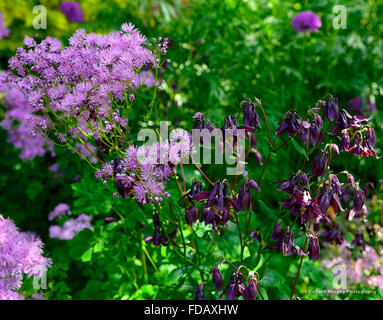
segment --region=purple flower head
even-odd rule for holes
[[[313,260],[314,262],[318,260],[319,260],[320,247],[318,237],[311,235],[309,237],[309,243],[308,250],[309,260]]]
[[[345,130],[342,132],[340,146],[341,151],[348,151],[348,149],[350,145],[350,137],[348,131]]]
[[[359,217],[363,217],[363,213],[362,210],[365,200],[365,194],[363,190],[361,189],[360,189],[355,192],[353,203],[353,206],[349,213],[348,217],[349,218],[347,219],[351,221],[355,216]]]
[[[321,117],[317,114],[315,114],[315,118],[316,119],[312,120],[310,128],[310,137],[313,145],[315,145],[319,139],[321,135],[321,131],[323,127],[323,121]]]
[[[199,212],[198,208],[199,207],[195,206],[194,207],[186,209],[185,216],[186,220],[190,227],[192,227],[194,223],[198,220]]]
[[[283,233],[279,224],[276,224],[270,241],[275,240],[275,241],[266,246],[266,249],[273,248],[271,247],[276,247],[276,251],[277,253],[281,252],[285,255],[291,256],[295,254],[296,253],[301,256],[306,255],[306,254],[300,247],[295,244],[294,237],[294,232],[287,231]]]
[[[84,21],[84,13],[79,3],[78,3],[74,1],[68,1],[66,2],[62,2],[59,8],[59,10],[63,12],[66,16],[69,22],[76,22],[80,23]]]
[[[292,21],[292,25],[298,33],[299,32],[307,32],[309,33],[317,31],[322,25],[321,18],[313,12],[309,10],[308,11],[304,11],[295,16]]]
[[[252,277],[248,280],[248,285],[245,290],[242,291],[242,295],[244,298],[244,300],[256,300],[257,292],[257,282],[256,278]]]
[[[201,284],[196,288],[195,293],[195,300],[206,300],[204,285],[204,283]]]
[[[300,121],[301,121],[296,111],[294,110],[291,110],[287,111],[279,127],[275,133],[277,135],[279,135],[285,132],[287,132],[289,136],[293,136],[297,131],[299,127]]]
[[[371,102],[368,98],[365,101],[365,106],[364,103],[363,99],[360,95],[360,97],[356,97],[352,99],[348,100],[348,102],[349,110],[354,113],[360,114],[365,110],[372,111],[376,111],[376,105]]]
[[[338,100],[338,99],[333,97],[329,97],[326,103],[326,105],[324,109],[324,113],[323,114],[324,118],[326,118],[331,122],[338,118],[339,113]]]
[[[311,168],[311,172],[315,177],[324,176],[327,170],[328,166],[329,157],[329,153],[322,150],[316,155],[316,157]]]
[[[261,126],[258,114],[257,114],[255,106],[253,103],[252,103],[245,105],[243,120],[245,126],[252,128],[261,128]]]
[[[215,286],[218,293],[220,293],[221,290],[223,285],[223,278],[221,272],[216,265],[215,265],[211,268],[210,273],[212,273],[213,281]]]
[[[344,239],[339,228],[335,226],[330,230],[328,230],[324,231],[322,235],[326,241],[331,242],[333,242],[340,245],[344,242]]]
[[[260,243],[262,243],[263,240],[262,239],[259,231],[258,229],[253,231],[252,231],[250,235],[251,235],[251,241],[249,242],[253,242],[255,238],[256,239],[258,239],[256,240]]]
[[[35,276],[40,278],[44,276],[52,264],[52,260],[43,256],[43,244],[38,236],[31,232],[20,232],[12,220],[4,218],[0,213],[0,300],[5,299],[23,299],[24,297],[18,292],[21,287],[24,276],[31,277]]]

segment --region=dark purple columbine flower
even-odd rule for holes
[[[237,297],[241,296],[246,289],[246,285],[244,284],[242,275],[238,272],[234,272],[231,276],[230,280],[226,288],[225,289],[226,295],[226,299],[229,300],[233,300]]]
[[[186,220],[190,227],[192,227],[194,223],[198,220],[199,214],[199,210],[197,206],[193,206],[192,208],[187,208],[185,214],[185,216]]]
[[[241,210],[245,211],[249,210],[252,211],[252,199],[250,190],[249,186],[245,183],[240,186],[240,189],[237,202],[237,206],[240,212]]]
[[[240,287],[241,292],[240,292],[244,299],[245,300],[256,300],[257,290],[257,280],[253,277],[248,280],[248,286],[244,286]]]
[[[341,137],[340,147],[341,151],[348,151],[348,149],[350,145],[350,137],[348,131],[343,131]]]
[[[363,112],[363,110],[374,111],[376,111],[376,105],[371,102],[368,98],[365,101],[365,105],[363,109],[363,99],[360,95],[360,97],[356,97],[348,101],[349,110],[352,112],[356,113],[360,113],[359,114]]]
[[[321,131],[323,127],[323,121],[321,117],[317,114],[316,113],[314,121],[312,120],[310,128],[310,137],[313,145],[315,145],[320,138],[321,134]]]
[[[363,232],[359,231],[355,236],[355,238],[352,242],[351,244],[354,246],[358,246],[362,248],[364,251],[366,247],[364,239]]]
[[[299,121],[298,129],[298,133],[300,136],[303,142],[306,143],[309,141],[310,134],[310,130],[311,124],[307,121],[301,121],[303,120]]]
[[[245,106],[243,120],[245,126],[252,128],[261,128],[261,126],[258,114],[257,114],[255,106],[253,103],[251,103],[246,105]]]
[[[327,101],[324,110],[323,116],[332,122],[333,121],[337,119],[339,114],[338,99],[333,97],[329,97]]]
[[[313,163],[311,168],[311,172],[315,177],[324,176],[327,170],[328,166],[329,157],[329,153],[322,150],[320,151],[319,151]]]
[[[61,11],[66,15],[69,22],[76,22],[80,23],[84,21],[84,13],[79,3],[73,1],[69,1],[67,2],[62,2],[59,8],[60,12]]]
[[[196,288],[195,293],[195,300],[206,300],[205,290],[204,287],[204,283],[201,284]]]
[[[326,241],[331,242],[333,242],[340,245],[344,242],[344,239],[339,228],[335,226],[330,230],[328,230],[324,231],[322,235]]]
[[[220,293],[221,290],[223,285],[223,278],[221,272],[216,265],[215,265],[211,268],[210,273],[212,273],[213,281],[215,286],[218,293]]]
[[[322,25],[322,24],[321,20],[318,15],[317,15],[313,12],[309,10],[301,12],[294,17],[292,21],[292,25],[298,33],[299,32],[309,32],[307,33],[316,32]]]
[[[308,252],[309,260],[313,260],[314,262],[318,260],[319,260],[320,247],[318,237],[311,235],[309,237],[309,241]]]
[[[287,181],[285,180],[279,181],[284,183],[278,189],[279,192],[284,191],[289,194],[293,194],[294,190],[297,188],[304,187],[308,187],[309,184],[307,176],[304,172],[300,172],[296,173],[292,173]]]
[[[353,206],[349,213],[348,217],[349,218],[347,219],[351,221],[355,216],[359,217],[363,217],[362,209],[364,204],[365,198],[365,194],[363,190],[361,189],[360,189],[356,191],[354,197]]]
[[[277,253],[281,252],[285,255],[292,256],[295,252],[299,255],[302,256],[307,254],[300,248],[300,247],[295,244],[294,239],[294,232],[291,232],[287,231],[283,233],[279,224],[276,224],[274,228],[274,229],[271,240],[276,240],[268,245],[266,248],[267,249],[274,247],[276,247],[276,251]]]
[[[251,242],[250,240],[251,244],[254,240],[254,239],[258,239],[256,240],[260,243],[262,243],[263,240],[262,239],[260,233],[258,229],[254,230],[253,230],[250,235],[251,235]]]
[[[275,133],[277,135],[279,135],[285,132],[290,136],[293,136],[297,131],[301,122],[299,121],[301,121],[296,111],[294,110],[290,110],[288,111],[287,111],[279,127]]]

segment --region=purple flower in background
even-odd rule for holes
[[[90,223],[93,218],[82,213],[76,218],[72,218],[65,222],[63,226],[55,225],[51,226],[49,229],[50,238],[54,238],[62,240],[70,240],[74,238],[79,232],[85,229],[93,229]]]
[[[5,25],[3,17],[4,16],[3,12],[0,12],[0,39],[5,38],[3,37],[8,37],[10,33],[10,29],[8,29]]]
[[[51,259],[47,258],[43,256],[43,244],[37,235],[31,232],[20,232],[14,223],[11,219],[5,219],[0,213],[0,300],[20,300],[24,298],[18,291],[21,287],[24,275],[25,274],[29,277],[43,277],[52,263]]]
[[[78,22],[80,23],[84,21],[84,13],[79,3],[73,1],[69,1],[67,2],[62,2],[59,8],[59,10],[63,12],[66,15],[69,22]]]
[[[374,104],[367,98],[364,106],[363,99],[360,95],[360,97],[356,97],[352,99],[348,100],[348,104],[349,108],[350,111],[356,113],[361,113],[364,111],[376,111],[376,105]]]
[[[318,30],[322,25],[321,18],[313,12],[309,10],[308,11],[304,11],[295,16],[292,21],[292,25],[296,30],[298,32],[306,32],[306,31],[310,33]]]

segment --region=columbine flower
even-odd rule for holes
[[[354,197],[353,206],[349,213],[348,218],[349,222],[350,221],[356,216],[359,217],[363,217],[363,214],[362,209],[364,204],[365,198],[365,194],[363,190],[361,189],[360,189],[356,191]]]
[[[242,291],[241,289],[241,293],[244,298],[244,300],[256,300],[257,292],[257,282],[256,278],[252,277],[248,280],[248,284]]]
[[[310,33],[318,30],[322,25],[321,20],[316,14],[311,11],[307,10],[309,11],[304,11],[295,16],[292,21],[292,25],[296,30],[298,32],[306,32]]]
[[[314,262],[318,260],[319,260],[320,247],[318,237],[311,235],[309,237],[309,241],[308,252],[309,260],[313,260]]]
[[[196,288],[195,293],[195,300],[206,300],[205,292],[204,287],[204,283],[201,284]]]
[[[337,119],[339,114],[338,99],[333,97],[329,97],[327,101],[324,110],[323,114],[324,118],[326,118],[331,122]]]
[[[316,155],[316,157],[311,168],[311,172],[315,177],[324,176],[327,170],[328,166],[329,157],[329,153],[322,150]]]
[[[282,232],[280,225],[281,224],[276,224],[272,235],[271,240],[277,240],[273,242],[266,246],[267,250],[269,248],[276,247],[276,251],[277,253],[281,252],[285,255],[286,255],[290,256],[295,254],[293,253],[296,253],[301,256],[306,255],[306,254],[300,247],[295,244],[294,239],[294,234],[293,232],[285,231],[287,232]]]
[[[344,242],[344,239],[339,228],[335,226],[330,230],[325,231],[322,235],[325,239],[326,241],[333,242],[340,245]]]
[[[194,207],[186,209],[185,216],[186,220],[190,227],[198,220],[199,214],[199,210],[197,206],[194,206]]]
[[[76,22],[80,23],[84,21],[84,13],[79,3],[72,1],[65,1],[67,2],[62,2],[59,8],[59,10],[63,12],[66,16],[69,22]]]
[[[221,272],[216,265],[215,265],[211,268],[210,273],[212,273],[213,281],[215,286],[218,293],[220,293],[221,290],[223,285],[223,278]]]

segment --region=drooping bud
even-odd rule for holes
[[[313,145],[315,145],[319,139],[321,135],[321,131],[323,127],[323,121],[321,117],[317,114],[316,113],[315,118],[311,123],[310,130],[310,137]]]
[[[245,300],[256,300],[257,292],[257,280],[253,277],[248,280],[248,286],[246,292],[247,290],[247,294],[246,298],[244,295]]]
[[[341,151],[347,151],[350,145],[350,137],[348,132],[343,130],[341,138],[340,147]]]
[[[186,209],[185,216],[186,220],[190,227],[198,220],[199,212],[198,208],[199,207],[195,206],[194,207]]]
[[[324,111],[324,117],[328,117],[326,118],[331,122],[338,118],[339,110],[338,103],[338,99],[333,97],[331,97],[327,100],[326,105]]]
[[[216,265],[215,265],[211,268],[210,273],[212,273],[213,281],[215,286],[218,293],[220,293],[221,290],[223,285],[223,278],[221,272]]]
[[[353,206],[349,213],[348,220],[352,221],[351,220],[356,216],[359,216],[364,204],[365,198],[365,194],[363,190],[361,189],[360,189],[356,191],[354,197]]]
[[[204,283],[201,284],[196,288],[195,293],[195,300],[206,300],[205,292],[204,287]]]
[[[318,260],[319,260],[320,247],[318,237],[311,235],[309,237],[309,241],[308,252],[309,260],[313,260],[314,262]]]
[[[311,172],[315,177],[323,176],[326,172],[328,165],[329,156],[328,152],[321,150],[316,156],[311,168]]]
[[[339,154],[339,148],[336,144],[332,144],[331,147],[332,152],[336,153],[334,154]]]

